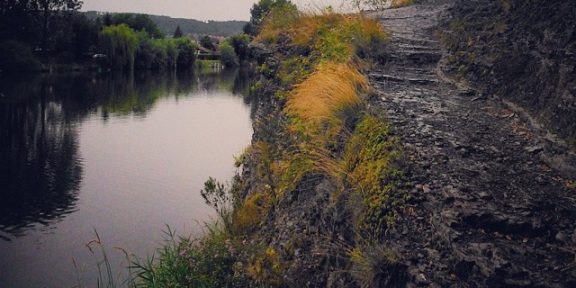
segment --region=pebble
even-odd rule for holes
[[[430,187],[428,185],[424,185],[422,188],[424,193],[430,193],[431,191]]]
[[[416,283],[419,284],[427,284],[428,282],[428,281],[423,273],[421,273],[417,275],[416,279]]]
[[[555,235],[555,239],[559,241],[564,242],[568,240],[568,236],[563,232],[561,231],[559,232]]]
[[[534,153],[535,154],[543,150],[544,148],[544,147],[540,145],[537,145],[533,146],[525,147],[524,150],[530,153]]]
[[[479,193],[478,196],[483,199],[486,199],[491,198],[490,194],[484,191],[483,191]]]

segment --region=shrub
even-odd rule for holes
[[[230,44],[228,41],[224,41],[220,46],[221,62],[222,60],[223,65],[228,66],[226,67],[231,67],[239,65],[239,61],[234,49]]]
[[[239,62],[245,61],[248,57],[248,45],[250,42],[250,37],[245,34],[241,33],[232,36],[228,39],[228,43],[233,47],[236,54],[238,58]]]
[[[176,240],[172,231],[168,230],[168,236],[163,246],[158,251],[158,258],[151,257],[145,261],[138,260],[133,263],[133,267],[137,272],[136,286],[153,287],[235,287],[242,286],[243,278],[234,275],[234,265],[236,258],[234,252],[236,244],[229,238],[227,233],[218,226],[208,227],[207,235],[197,240],[192,240],[188,238],[181,238]]]
[[[198,49],[197,45],[188,38],[182,37],[175,40],[176,46],[178,50],[178,55],[176,63],[178,69],[187,69],[192,68],[196,60],[196,53]]]

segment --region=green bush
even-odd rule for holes
[[[178,69],[187,69],[192,68],[194,64],[196,59],[196,52],[198,49],[197,45],[188,38],[182,37],[183,38],[178,38],[174,40],[176,44],[178,50],[177,65],[176,63]]]
[[[217,226],[209,227],[207,235],[197,241],[186,238],[175,239],[174,233],[168,229],[167,238],[163,246],[158,251],[158,259],[150,258],[145,261],[141,260],[136,261],[132,266],[136,271],[136,277],[134,281],[137,287],[219,287],[242,287],[243,279],[235,275],[233,266],[236,261],[233,252],[235,246],[224,231]]]
[[[233,48],[240,62],[245,61],[248,57],[248,46],[250,42],[250,37],[247,35],[243,33],[239,33],[239,34],[234,35],[229,38],[228,41]]]
[[[146,32],[142,31],[137,33],[139,40],[139,46],[136,52],[135,63],[136,69],[151,69],[155,70],[174,69],[187,69],[193,67],[196,56],[197,46],[188,38],[183,38],[185,37],[174,39],[170,38],[154,39],[150,38]]]
[[[234,49],[230,43],[226,39],[220,46],[221,60],[224,66],[231,67],[239,65],[239,61]]]

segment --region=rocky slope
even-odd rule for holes
[[[467,20],[462,36],[482,29],[491,18],[505,15],[489,13],[494,6],[511,4],[508,16],[515,20],[525,12],[545,30],[560,33],[559,23],[569,24],[574,20],[566,15],[575,5],[561,4],[557,1],[525,1],[531,5],[540,4],[545,12],[562,6],[567,21],[558,17],[534,18],[519,1],[474,1],[428,0],[406,7],[366,13],[392,32],[391,40],[380,50],[381,61],[366,72],[375,93],[367,98],[368,110],[387,119],[403,147],[401,197],[405,202],[395,208],[396,218],[393,224],[386,225],[384,233],[368,251],[363,251],[362,261],[354,260],[355,247],[362,241],[354,227],[354,211],[349,207],[353,196],[344,194],[334,198],[335,183],[321,173],[308,175],[276,202],[250,241],[271,248],[268,258],[274,258],[279,269],[255,285],[275,285],[293,287],[576,287],[576,157],[564,140],[574,135],[573,108],[571,62],[570,46],[559,40],[551,51],[536,38],[526,47],[520,36],[527,28],[511,20],[505,25],[508,37],[480,37],[469,43],[451,36],[446,27],[458,28],[459,18]],[[269,97],[260,101],[256,116],[253,143],[265,141],[277,150],[289,149],[290,135],[279,133],[287,120],[282,111],[283,102]],[[256,174],[259,158],[246,159],[243,174],[244,197],[255,194],[267,175]],[[524,55],[537,55],[537,63],[553,65],[536,73],[515,73],[523,57],[502,48],[505,42],[519,49],[529,49]],[[271,52],[262,50],[260,54],[267,67],[278,65]],[[538,124],[539,120],[561,136],[556,138]],[[460,69],[462,59],[472,59],[474,64]],[[545,101],[531,99],[535,87]],[[262,94],[271,95],[276,91],[272,88]],[[476,60],[469,56],[475,50]]]

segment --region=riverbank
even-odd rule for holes
[[[460,78],[443,74],[448,54],[438,25],[453,11],[454,1],[417,1],[413,6],[368,13],[364,17],[326,13],[314,16],[282,12],[265,25],[256,41],[259,55],[269,55],[259,63],[260,77],[250,90],[261,99],[256,112],[252,144],[237,161],[242,169],[229,190],[210,180],[203,194],[218,209],[222,220],[205,238],[185,247],[183,263],[192,263],[192,278],[215,282],[191,282],[195,285],[217,286],[314,287],[456,287],[463,284],[480,287],[572,287],[576,282],[573,259],[576,242],[575,181],[573,171],[574,155],[560,143],[547,140],[545,131],[531,125],[527,118],[510,110],[499,96],[471,87]],[[220,274],[209,274],[214,264]],[[390,30],[380,31],[379,23]],[[211,253],[222,257],[210,258]]]
[[[380,111],[367,105],[365,100],[372,94],[366,78],[362,72],[377,55],[377,49],[390,37],[377,22],[358,15],[342,15],[327,11],[318,15],[303,14],[287,8],[272,15],[255,41],[268,57],[259,64],[260,76],[250,90],[260,101],[255,117],[252,145],[237,159],[242,171],[229,190],[213,181],[208,181],[203,192],[205,199],[216,208],[221,216],[219,223],[212,227],[204,238],[173,247],[183,258],[184,285],[227,286],[288,286],[301,285],[324,286],[331,282],[349,285],[362,282],[373,283],[369,274],[380,262],[395,266],[393,255],[380,248],[378,239],[395,220],[396,214],[406,200],[399,187],[403,176],[398,164],[402,156],[398,142],[387,123],[379,115]],[[147,268],[152,278],[167,283],[163,271],[167,268],[162,261],[156,266]]]

